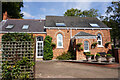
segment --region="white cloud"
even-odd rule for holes
[[[40,8],[40,10],[45,12],[46,10],[46,8]]]
[[[24,11],[22,11],[22,12],[24,16],[24,18],[35,18],[35,16],[33,16],[30,14]]]
[[[72,4],[71,4],[64,2],[64,4],[63,4],[65,9],[71,9],[72,8],[77,9],[75,8],[80,9],[83,11],[83,10],[87,10],[91,9],[92,3],[93,2],[76,2]],[[67,10],[63,11],[66,12],[66,11]],[[76,5],[73,5],[74,4]]]
[[[56,10],[54,8],[48,9],[44,8],[40,8],[40,10],[44,12],[48,12],[49,10],[49,12],[54,11]]]
[[[93,2],[79,2],[78,4],[77,2],[75,8],[83,10],[87,10],[91,8],[91,3]]]

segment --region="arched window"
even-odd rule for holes
[[[102,36],[99,32],[97,35],[97,39],[98,47],[101,46],[102,46]]]
[[[37,39],[37,41],[43,41],[43,37],[42,36],[38,36]]]
[[[63,35],[62,34],[58,34],[57,37],[57,48],[63,48]]]
[[[84,41],[84,52],[88,52],[89,50],[89,42],[88,41]]]

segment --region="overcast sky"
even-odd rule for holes
[[[97,9],[100,11],[98,12],[102,14],[100,15],[105,15],[105,11],[107,10],[107,7],[111,5],[111,2],[24,2],[24,7],[22,8],[22,12],[24,15],[24,19],[38,19],[42,18],[40,19],[45,19],[45,16],[50,15],[59,16],[63,16],[63,15],[67,9],[75,8],[80,9],[83,11],[84,10],[88,10],[92,8]]]

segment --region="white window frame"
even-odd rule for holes
[[[84,43],[84,52],[89,52],[89,45],[89,41],[85,40]],[[88,43],[88,50],[85,50],[85,41],[87,41]]]
[[[58,34],[57,35],[57,48],[63,48],[63,35],[60,33]],[[62,36],[62,40],[58,40],[60,39],[58,38],[59,36],[58,35],[60,34]],[[59,41],[62,43],[62,46],[58,46]]]
[[[103,47],[102,40],[102,36],[99,32],[97,35],[97,43],[100,41],[101,43],[101,45],[97,44],[97,48],[98,47]],[[100,36],[101,40],[98,39],[98,34],[100,34]]]

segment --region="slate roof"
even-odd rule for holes
[[[92,28],[94,27],[90,26],[89,22],[90,23],[98,24],[100,27],[101,28],[108,28],[105,24],[96,18],[92,17],[83,17],[69,16],[46,16],[46,20],[45,25],[47,27],[57,27],[56,24],[57,23],[65,23],[66,27],[74,27],[87,28]],[[97,26],[96,28],[98,28]]]
[[[95,35],[94,35],[84,32],[81,31],[74,36],[97,36]]]
[[[43,21],[41,23],[40,20],[28,19],[8,19],[4,25],[2,27],[2,31],[13,32],[44,32],[44,26],[45,20],[41,20]],[[14,27],[10,29],[6,29],[6,28],[9,24],[13,24],[14,26]],[[29,28],[24,30],[22,29],[23,25],[29,25]]]

